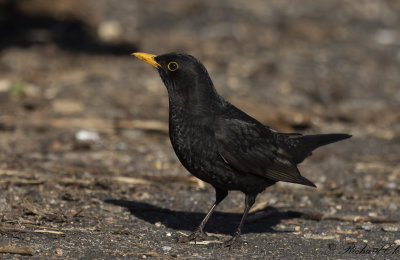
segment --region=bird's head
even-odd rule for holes
[[[157,69],[168,91],[170,97],[178,99],[186,103],[187,102],[191,103],[206,102],[206,99],[213,99],[214,96],[218,97],[212,82],[207,71],[202,63],[193,56],[185,54],[171,53],[160,55],[156,55],[138,52],[132,54],[141,60],[151,65]]]

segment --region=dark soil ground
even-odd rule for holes
[[[52,9],[41,0],[33,1],[16,0],[13,4],[3,0],[0,4],[0,162],[0,257],[5,259],[18,258],[50,259],[170,258],[241,259],[298,259],[399,258],[400,251],[400,1],[310,1],[227,1],[136,1],[130,0],[72,1],[62,1]],[[317,184],[317,189],[291,184],[279,183],[260,194],[245,227],[241,245],[220,249],[217,245],[228,238],[239,223],[244,203],[244,195],[235,191],[219,206],[206,228],[211,239],[198,243],[178,243],[178,238],[188,235],[198,225],[215,198],[211,187],[189,175],[176,158],[168,139],[168,103],[166,91],[154,69],[128,55],[137,50],[157,54],[173,51],[187,52],[201,59],[208,69],[220,94],[262,122],[280,131],[310,133],[344,132],[352,134],[353,138],[318,150],[300,166],[302,174]]]

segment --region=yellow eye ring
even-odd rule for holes
[[[179,67],[177,62],[169,62],[167,66],[168,68],[168,70],[172,71],[176,71]]]

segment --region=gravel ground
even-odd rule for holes
[[[50,8],[45,0],[17,0],[12,7],[4,0],[0,4],[0,30],[5,37],[0,41],[0,257],[6,259],[104,259],[117,258],[294,259],[394,259],[400,256],[400,19],[400,1],[335,0],[317,1],[261,0],[249,1],[156,1],[110,0],[88,1],[63,0]],[[299,167],[302,174],[317,184],[317,189],[291,184],[279,183],[260,194],[244,228],[242,243],[231,248],[218,248],[221,242],[228,239],[240,221],[244,200],[243,194],[234,192],[220,205],[206,227],[210,239],[197,243],[178,243],[178,238],[188,235],[198,225],[214,199],[214,191],[210,186],[189,175],[176,158],[168,139],[168,102],[166,90],[154,69],[128,55],[135,50],[157,54],[173,51],[185,52],[196,56],[205,64],[220,94],[257,119],[279,131],[310,133],[344,132],[354,135],[351,139],[319,149]]]

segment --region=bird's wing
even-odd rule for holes
[[[217,119],[214,126],[214,131],[219,153],[226,163],[237,170],[247,173],[254,174],[276,181],[281,181],[304,184],[314,186],[311,182],[301,176],[296,166],[291,159],[292,155],[285,150],[284,146],[280,145],[275,133],[269,129],[259,124],[238,119],[228,119]]]

